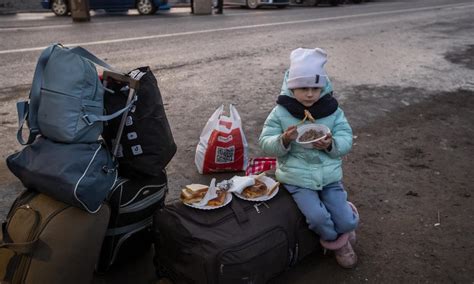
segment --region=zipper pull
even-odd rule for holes
[[[260,213],[260,211],[258,205],[260,204],[254,204],[254,206],[253,206],[257,212],[259,215]]]

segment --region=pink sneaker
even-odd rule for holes
[[[340,235],[336,240],[332,241],[327,241],[320,239],[320,242],[323,247],[323,248],[334,251],[339,249],[343,247],[348,242],[349,238],[349,233],[347,233]]]
[[[337,263],[342,267],[345,268],[353,268],[356,266],[357,262],[357,256],[354,251],[349,241],[345,245],[335,251],[335,255]]]

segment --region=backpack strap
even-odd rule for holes
[[[115,70],[114,68],[102,60],[98,58],[87,50],[79,46],[69,49],[69,51],[86,59],[92,62],[93,63],[103,67],[110,70]]]
[[[134,99],[122,109],[112,114],[108,115],[103,115],[87,114],[82,117],[83,119],[89,126],[96,122],[101,121],[107,121],[115,118],[122,114],[130,109],[137,99],[138,98],[134,98]],[[69,49],[69,51],[86,59],[97,65],[101,66],[109,70],[115,70],[114,68],[102,60],[98,58],[87,50],[79,46]]]
[[[53,51],[57,44],[54,44],[45,49],[41,54],[38,60],[34,74],[32,85],[29,96],[30,101],[22,101],[17,103],[17,108],[19,119],[19,128],[17,132],[17,139],[20,144],[24,145],[31,144],[35,140],[37,135],[40,133],[37,121],[37,114],[39,106],[40,94],[44,70],[47,63]],[[22,131],[23,125],[26,120],[28,120],[29,134],[28,139],[25,143],[22,136]]]
[[[103,115],[87,114],[82,117],[82,118],[89,126],[96,122],[101,121],[107,121],[113,119],[117,117],[123,113],[129,110],[137,100],[137,96],[133,96],[135,97],[123,108],[112,114],[108,115]]]
[[[27,145],[35,141],[37,135],[40,134],[40,130],[38,126],[37,117],[39,106],[41,88],[44,70],[55,47],[64,48],[61,44],[53,44],[45,49],[40,56],[37,63],[29,96],[29,101],[21,101],[17,103],[17,107],[19,126],[17,133],[17,140],[22,145]],[[114,68],[85,49],[79,46],[67,50],[82,57],[98,65],[110,70],[114,70]],[[25,142],[22,136],[22,131],[25,121],[28,121],[29,133],[28,140]],[[108,116],[98,116],[99,118],[94,121],[104,121]],[[117,114],[117,117],[119,115],[131,107],[132,106],[127,106],[122,112]],[[115,118],[113,117],[108,119]]]

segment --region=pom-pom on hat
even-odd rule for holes
[[[325,86],[328,80],[324,66],[327,61],[327,55],[325,51],[319,48],[312,49],[298,48],[291,52],[290,59],[291,60],[287,84],[289,89],[302,88],[321,88]]]

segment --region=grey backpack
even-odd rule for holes
[[[30,101],[24,101],[17,103],[17,107],[20,125],[17,135],[18,141],[23,145],[32,143],[39,134],[43,135],[51,140],[64,143],[89,143],[97,141],[103,130],[103,122],[115,118],[130,108],[131,104],[110,115],[104,115],[104,90],[96,69],[94,63],[108,69],[113,69],[109,65],[81,47],[68,48],[58,44],[54,44],[45,49],[38,60],[29,97]],[[27,141],[23,141],[22,132],[24,121],[28,122],[30,133]]]

